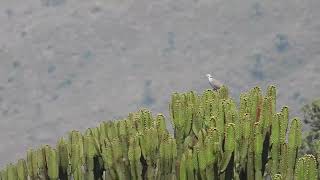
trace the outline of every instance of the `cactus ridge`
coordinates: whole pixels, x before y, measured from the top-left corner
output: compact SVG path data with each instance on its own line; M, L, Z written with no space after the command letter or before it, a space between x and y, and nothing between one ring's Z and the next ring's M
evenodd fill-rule
M315 156L307 154L298 158L298 151L302 143L302 123L297 117L289 121L289 109L286 105L277 113L276 108L276 87L270 84L264 96L260 87L255 87L248 91L240 94L240 103L236 104L234 100L229 97L229 89L223 85L218 91L206 90L199 95L192 91L185 93L173 93L169 105L170 120L173 126L173 135L167 130L165 117L162 113L155 116L147 109L142 109L136 112L129 113L128 117L117 121L109 121L101 122L96 128L88 128L84 133L74 130L69 133L67 139L59 138L55 147L44 145L37 149L28 149L25 159L21 159L15 164L10 163L0 173L0 180L27 180L31 179L66 180L89 180L94 179L98 180L113 179L125 180L129 179L136 180L173 180L177 179L186 180L220 180L224 179L243 180L259 180L270 178L277 180L319 180L319 161Z

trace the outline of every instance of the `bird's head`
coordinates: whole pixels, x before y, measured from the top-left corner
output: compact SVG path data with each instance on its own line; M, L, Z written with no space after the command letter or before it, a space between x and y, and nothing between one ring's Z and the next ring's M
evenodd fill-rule
M212 78L212 75L210 74L206 74L206 77L211 78Z

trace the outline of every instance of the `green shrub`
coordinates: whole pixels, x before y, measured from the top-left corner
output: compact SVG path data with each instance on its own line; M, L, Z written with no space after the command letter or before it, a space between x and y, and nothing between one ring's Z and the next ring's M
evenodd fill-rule
M167 180L179 179L184 180L209 180L213 179L220 180L228 179L241 180L255 180L264 179L268 177L274 179L317 180L319 171L317 162L313 155L305 155L298 159L297 154L301 144L302 133L300 119L294 118L289 125L288 107L283 107L280 112L276 112L276 90L274 86L269 86L266 95L262 95L261 89L256 87L245 93L241 94L239 107L229 96L228 89L224 86L217 91L206 90L202 95L198 95L194 92L180 93L173 93L169 106L170 116L174 129L174 135L170 134L166 128L165 119L161 113L153 117L150 111L143 109L134 113L130 113L126 119L112 122L103 122L97 127L87 129L84 134L77 131L71 131L67 140L60 138L56 147L44 146L37 149L32 149L27 152L27 158L19 160L16 165L10 164L1 173L1 180L17 180L36 179L86 180L95 179L140 180L144 179Z

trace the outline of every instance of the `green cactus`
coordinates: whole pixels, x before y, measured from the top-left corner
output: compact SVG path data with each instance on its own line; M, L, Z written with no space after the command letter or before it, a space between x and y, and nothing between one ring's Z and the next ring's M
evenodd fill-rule
M295 170L295 180L316 180L318 179L317 164L315 157L312 155L305 155L302 157L298 159L296 166L297 166Z
M292 120L289 133L288 142L288 157L287 155L288 161L288 167L287 171L288 173L288 178L291 178L292 180L293 174L293 169L295 168L294 165L296 164L296 160L298 155L298 149L300 148L302 141L302 130L301 123L299 119L296 118Z
M24 159L20 159L19 161L18 159L17 167L18 179L21 180L27 180L28 174L26 161Z
M271 178L274 180L283 180L283 178L281 174L276 174Z
M263 135L261 131L261 126L262 126L258 121L256 124L255 122L254 144L254 161L255 169L254 167L255 173L255 179L257 180L261 180L263 179L262 168L262 161L263 143Z
M225 136L224 149L223 158L221 163L220 172L224 172L226 170L227 166L231 160L231 158L233 154L235 147L235 125L233 123L229 123L226 128Z
M67 142L63 139L65 138L60 138L57 144L57 146L56 148L58 153L59 169L60 169L59 174L60 179L65 180L63 179L68 180L69 176L70 176L69 155L69 148Z
M7 180L7 173L6 169L3 169L0 173L0 179L3 180Z
M29 149L27 152L27 164L28 174L31 179L36 179L38 175L38 166L36 150L35 152L33 149Z
M11 162L7 167L7 179L10 180L16 180L18 179L18 175L17 171L16 166L14 166Z
M55 180L59 179L59 162L58 155L57 151L49 146L45 146L43 149L44 153L45 151L45 156L47 169L47 173L50 180Z
M16 179L20 180L35 179L86 180L95 179L99 180L112 179L127 180L125 179L138 180L146 179L155 180L173 180L177 179L188 180L232 180L261 180L269 177L273 179L300 180L304 179L317 180L319 173L320 141L313 144L318 153L314 156L306 155L297 160L299 149L302 143L301 137L302 127L300 120L295 118L289 123L289 108L284 106L280 112L276 112L276 91L275 86L269 86L264 97L260 88L256 87L240 95L240 102L239 106L230 98L228 88L224 86L217 91L205 90L201 96L192 91L185 93L173 93L169 106L170 117L174 128L174 135L170 134L166 127L165 115L159 114L154 117L149 110L145 109L129 114L127 118L116 121L101 122L98 127L88 129L83 133L74 130L69 133L67 139L60 138L54 148L48 145L35 149L28 150L26 160L20 159L16 165L10 164L0 173L0 180Z
M131 177L133 180L141 180L142 178L142 166L140 162L141 154L141 149L139 145L139 141L138 136L135 136L130 139L130 140L128 152L128 158L130 163L130 167Z
M80 148L81 150L80 145L75 143L76 144L72 144L70 149L70 164L71 168L70 173L75 177L80 180L82 176L81 169L82 164L81 161Z

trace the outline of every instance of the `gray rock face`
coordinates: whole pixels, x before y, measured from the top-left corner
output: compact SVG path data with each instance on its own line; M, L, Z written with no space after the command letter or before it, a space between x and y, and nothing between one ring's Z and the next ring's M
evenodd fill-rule
M73 129L82 130L97 125L100 121L126 117L128 113L143 107L151 109L154 113L163 112L168 115L167 103L173 91L184 91L195 90L200 92L209 87L205 73L213 73L217 79L226 83L231 88L231 95L238 100L239 93L257 85L265 89L268 84L276 84L278 88L278 108L284 105L289 105L291 114L296 116L300 107L311 99L320 95L320 55L319 51L320 23L319 0L294 1L290 0L277 1L237 0L164 0L160 1L150 0L43 0L22 2L17 0L2 0L0 4L0 157L0 167L24 157L27 148L37 147L41 144L54 144L57 139Z

